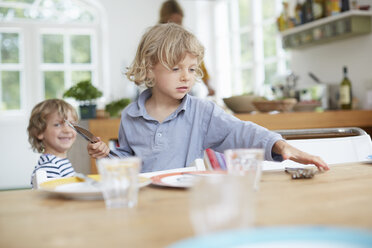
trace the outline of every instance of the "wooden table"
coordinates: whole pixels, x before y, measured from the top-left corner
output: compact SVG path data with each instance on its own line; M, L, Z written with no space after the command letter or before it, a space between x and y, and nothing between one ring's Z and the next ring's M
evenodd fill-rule
M139 199L139 205L133 209L124 209L106 210L103 201L85 201L69 200L47 196L37 191L28 190L0 192L0 247L90 247L164 247L175 242L193 235L192 227L188 217L188 190L152 187L148 186L140 190ZM358 163L334 165L329 172L317 175L313 179L291 180L289 176L283 172L264 172L262 178L258 195L255 226L302 225L326 225L356 227L372 229L372 165Z

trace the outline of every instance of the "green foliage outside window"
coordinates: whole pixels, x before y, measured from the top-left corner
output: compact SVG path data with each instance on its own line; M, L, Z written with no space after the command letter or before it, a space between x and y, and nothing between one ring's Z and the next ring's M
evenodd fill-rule
M64 90L64 72L62 71L45 71L44 74L45 95L46 100L47 99L58 98L62 98Z
M43 62L46 63L63 63L64 61L63 35L48 34L44 34L42 37L43 43Z
M1 62L4 63L19 63L19 35L16 33L1 33Z
M18 71L3 71L1 72L2 92L2 103L3 107L7 110L15 110L20 109L20 72Z
M90 36L88 35L72 35L71 38L71 63L91 63L91 55Z

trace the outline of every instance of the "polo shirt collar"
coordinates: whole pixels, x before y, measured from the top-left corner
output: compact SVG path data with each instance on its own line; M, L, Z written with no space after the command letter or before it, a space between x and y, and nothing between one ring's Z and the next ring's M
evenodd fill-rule
M152 95L151 89L149 88L147 89L141 93L134 108L133 108L128 111L128 115L132 117L139 117L141 116L146 119L152 120L154 119L150 116L149 116L146 110L145 105L146 100ZM166 120L172 119L176 117L181 111L186 111L188 103L190 100L190 95L186 94L177 110L169 116Z

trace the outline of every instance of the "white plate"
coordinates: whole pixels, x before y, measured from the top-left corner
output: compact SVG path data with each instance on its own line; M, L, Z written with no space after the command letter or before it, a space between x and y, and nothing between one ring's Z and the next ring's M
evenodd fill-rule
M87 200L92 200L103 199L102 193L100 189L75 177L65 177L67 178L62 178L50 180L40 184L39 190L55 195L62 196L67 198ZM151 179L139 176L139 187L145 187L151 183ZM98 180L100 179L99 175L91 175L89 176L95 179Z
M182 188L188 188L193 186L195 178L197 178L194 176L214 176L224 174L226 174L226 171L193 171L189 172L179 172L169 173L158 175L151 177L152 183L153 185L169 187Z

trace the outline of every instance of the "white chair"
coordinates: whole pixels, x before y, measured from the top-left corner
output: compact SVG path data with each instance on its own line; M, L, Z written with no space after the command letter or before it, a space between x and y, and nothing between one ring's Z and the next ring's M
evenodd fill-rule
M329 165L340 163L357 162L366 161L368 156L372 154L372 144L370 136L363 130L355 127L349 128L334 128L312 129L286 130L278 130L276 131L286 138L288 143L301 150L311 154L319 156ZM301 164L288 160L287 160L280 163L264 161L263 170L283 169L288 166L298 166Z
M33 189L39 189L39 185L44 182L49 181L55 179L53 178L47 178L47 174L46 171L41 170L37 170L35 173L35 175L33 179Z

